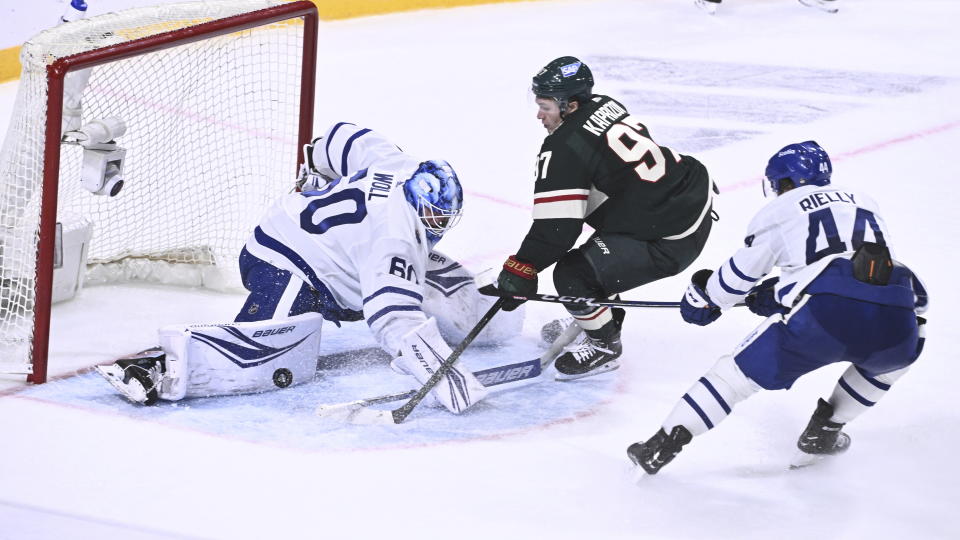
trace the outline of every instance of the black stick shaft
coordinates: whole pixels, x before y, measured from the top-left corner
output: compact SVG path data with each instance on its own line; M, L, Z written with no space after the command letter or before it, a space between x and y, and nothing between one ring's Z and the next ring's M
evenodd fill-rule
M575 306L592 307L634 307L657 308L679 308L680 302L652 301L615 301L607 299L539 294L515 295L503 292L492 285L487 285L479 288L479 292L484 295L533 301L556 303Z
M405 404L391 412L395 424L402 423L405 419L422 400L436 385L443 376L451 369L462 353L472 342L488 323L499 311L506 299L500 297L491 307L464 339L460 342L447 359L443 361L436 371L412 397Z

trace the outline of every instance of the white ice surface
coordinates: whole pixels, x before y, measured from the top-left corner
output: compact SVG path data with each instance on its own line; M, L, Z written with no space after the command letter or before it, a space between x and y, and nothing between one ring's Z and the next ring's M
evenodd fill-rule
M897 255L920 272L933 295L926 352L881 402L847 428L854 445L842 459L803 471L786 470L794 443L820 396L828 395L843 366L831 366L803 378L788 392L760 393L741 405L720 427L699 438L657 477L635 478L624 452L627 444L650 436L684 391L760 320L736 309L705 329L687 325L671 310L634 310L626 320L624 367L609 375L563 385L546 380L495 395L478 410L460 418L424 408L398 427L340 427L317 423L309 412L317 401L355 399L408 388L409 383L388 370L360 325L324 330L330 369L312 385L260 396L188 401L149 409L129 407L86 368L152 344L159 324L230 320L242 296L148 286L91 287L76 301L54 307L51 384L30 388L14 378L0 379L0 538L654 538L957 538L960 476L955 457L960 421L953 384L958 379L954 235L958 228L955 151L960 145L959 6L952 0L840 0L840 14L828 16L787 0L727 0L716 17L704 16L686 0L572 0L523 3L421 12L321 24L316 127L342 119L378 129L418 156L450 160L467 188L466 216L441 247L476 270L498 265L517 248L529 224L532 164L543 135L526 87L535 70L558 55L575 54L588 62L599 79L595 90L622 98L647 124L657 141L702 159L724 192L716 204L721 217L702 256L684 274L630 292L630 299L677 300L693 269L718 266L739 244L748 220L763 202L758 181L767 157L786 143L815 138L831 153L835 184L866 190L880 203ZM500 349L469 349L463 360L473 366L536 357L538 325L561 313L551 305L530 305L523 339ZM0 125L6 125L17 83L0 84ZM337 353L356 348L367 351L353 359Z

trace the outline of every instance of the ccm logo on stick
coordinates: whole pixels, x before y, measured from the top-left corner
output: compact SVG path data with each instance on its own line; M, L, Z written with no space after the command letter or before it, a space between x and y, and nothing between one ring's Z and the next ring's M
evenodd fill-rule
M582 297L563 296L547 295L546 294L541 297L546 300L555 300L562 303L574 303L590 305L597 305L594 298Z

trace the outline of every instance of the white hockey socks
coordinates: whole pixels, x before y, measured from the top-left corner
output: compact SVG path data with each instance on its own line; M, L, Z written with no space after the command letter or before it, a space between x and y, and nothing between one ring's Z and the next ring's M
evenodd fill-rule
M834 409L831 421L846 424L870 408L884 396L894 382L898 379L908 370L909 366L895 371L874 377L870 376L855 365L851 365L843 374L837 383L829 400Z
M669 434L676 425L683 425L695 436L704 433L718 424L730 414L734 406L759 390L760 386L745 376L736 364L732 355L727 355L720 358L713 368L709 371L694 384L676 405L663 424L663 430Z
M452 351L440 336L436 320L431 317L427 321L404 336L402 348L398 357L390 364L395 370L414 377L420 384L424 384L450 355ZM452 367L431 390L430 395L450 411L458 414L484 398L488 391L471 372Z

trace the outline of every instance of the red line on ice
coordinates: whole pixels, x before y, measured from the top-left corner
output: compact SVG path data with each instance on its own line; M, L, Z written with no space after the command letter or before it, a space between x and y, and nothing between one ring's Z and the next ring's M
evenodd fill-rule
M850 151L837 154L831 157L832 161L836 162L876 151L885 149L895 145L916 140L947 131L955 128L960 127L960 120L958 120L927 129L916 132L877 143L872 144ZM734 191L746 188L753 188L758 186L763 179L761 176L757 176L744 180L728 185L720 186L722 192L727 192Z

